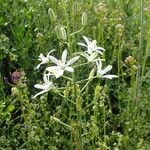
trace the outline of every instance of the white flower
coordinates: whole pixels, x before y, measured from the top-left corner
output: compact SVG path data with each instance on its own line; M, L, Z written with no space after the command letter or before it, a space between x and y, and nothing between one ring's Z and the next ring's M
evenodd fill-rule
M67 50L64 50L62 54L61 60L59 60L52 56L49 56L49 58L52 62L56 64L58 66L55 66L47 67L46 70L53 74L56 78L58 78L63 75L63 74L65 70L70 72L74 72L74 69L72 67L68 67L80 58L78 57L80 56L75 57L71 59L67 62L66 60L67 56Z
M34 98L44 93L45 93L54 88L54 86L52 82L50 81L49 80L49 75L48 74L44 74L44 78L43 76L44 83L42 84L35 84L34 87L38 89L39 89L43 90L32 97Z
M90 40L85 36L83 36L84 39L86 43L87 44L83 43L77 43L77 44L82 46L87 47L87 52L88 54L92 54L93 52L97 52L101 54L103 53L100 51L105 51L105 49L101 47L97 47L97 41L95 40Z
M38 69L39 69L42 64L45 64L49 62L49 61L50 52L51 53L56 50L52 50L47 54L46 58L41 52L38 59L38 60L42 62L38 65L37 66L35 69L35 70Z
M110 79L119 77L115 75L106 75L106 73L110 71L112 68L112 67L113 66L109 65L104 69L102 69L102 61L99 59L100 60L96 61L97 69L97 75L103 78L107 78Z

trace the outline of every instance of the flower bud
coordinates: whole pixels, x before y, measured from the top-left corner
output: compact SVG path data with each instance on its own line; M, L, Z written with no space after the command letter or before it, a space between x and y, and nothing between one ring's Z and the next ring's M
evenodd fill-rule
M90 73L88 79L91 80L94 76L95 72L95 68L93 68Z
M56 16L52 8L49 8L48 10L48 14L50 17L51 21L56 21Z
M125 63L128 65L132 65L136 63L136 61L134 57L133 56L129 56L125 59Z
M86 13L82 13L82 26L86 26L87 24L87 14Z
M60 27L58 25L54 28L57 38L60 39Z
M133 71L137 71L138 69L139 68L135 65L132 66Z
M60 30L60 36L62 40L66 41L67 40L67 36L66 31L64 27L61 27Z

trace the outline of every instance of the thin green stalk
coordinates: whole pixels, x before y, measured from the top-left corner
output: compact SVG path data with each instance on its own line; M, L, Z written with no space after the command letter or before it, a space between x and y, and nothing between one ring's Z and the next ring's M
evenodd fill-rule
M79 133L78 141L79 139L80 149L83 150L83 146L82 137L82 129L81 125L82 121L82 117L80 112L76 112L77 114L77 119L79 124L78 135ZM73 72L73 79L74 93L74 99L75 101L78 97L77 89L76 84L75 74Z
M141 5L141 10L140 14L141 12L141 16L140 20L141 18L141 24L140 22L141 26L141 29L140 34L141 32L140 37L140 42L138 54L138 59L137 57L139 65L139 66L136 77L136 83L135 87L136 91L135 89L134 102L136 103L139 98L140 91L142 82L141 79L141 74L142 60L143 45L144 26L144 0L141 0L140 7Z
M66 24L67 30L68 46L70 49L71 44L71 40L70 31L69 18L68 17L67 8L65 0L61 0L63 1L63 5L65 17ZM71 49L70 50L71 52Z
M103 118L104 124L103 123L104 132L104 143L106 143L106 111L105 104L103 110L103 114L104 118L103 116L104 120Z

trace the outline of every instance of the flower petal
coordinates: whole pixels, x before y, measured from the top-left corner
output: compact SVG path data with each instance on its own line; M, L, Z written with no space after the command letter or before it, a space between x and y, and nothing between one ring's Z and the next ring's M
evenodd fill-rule
M67 67L64 69L70 72L74 72L74 68L70 67Z
M67 62L66 67L72 64L79 59L80 56L76 56L78 57L75 57L71 59Z
M87 45L83 43L76 43L81 46L87 47Z
M89 39L85 36L83 36L84 39L88 46L90 43Z
M45 86L41 84L35 84L34 87L38 89L45 89Z
M84 57L88 60L90 56L85 52L81 53L80 55Z
M103 69L102 68L102 63L100 59L99 58L96 62L97 68L99 70Z
M104 75L105 74L113 68L111 67L113 66L109 65L103 70L101 70L99 71L100 75Z
M46 58L45 57L42 53L41 54L40 52L39 59L37 59L41 61Z
M49 56L49 58L51 61L57 65L59 65L59 60L58 60L54 57L53 56Z
M42 64L41 62L40 64L35 67L35 70L38 70Z
M58 69L58 70L53 72L56 78L58 78L62 76L64 72L64 70Z
M66 62L67 54L67 50L65 49L62 54L62 59L61 57L62 63L64 63Z
M95 52L91 54L88 59L89 62L95 61L95 57L96 58L98 54L99 53Z
M58 69L60 67L56 66L50 66L52 67L48 67L44 70L51 72Z
M49 83L49 79L48 74L45 73L43 77L43 79L46 84Z
M96 52L102 55L104 54L99 50L93 49L91 50L94 52Z
M96 47L92 50L99 50L106 51L103 47Z
M114 75L105 75L103 76L102 77L102 78L106 78L110 79L114 78L118 78L118 76Z
M48 58L50 54L54 51L56 50L54 49L52 49L47 55Z
M91 43L92 47L96 47L97 41L95 40L94 39Z
M35 98L40 95L44 93L48 92L48 90L42 90L42 91L34 95L32 98Z

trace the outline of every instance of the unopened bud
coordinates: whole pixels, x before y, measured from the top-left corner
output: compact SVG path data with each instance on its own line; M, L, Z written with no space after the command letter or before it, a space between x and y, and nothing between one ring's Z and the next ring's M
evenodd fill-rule
M82 13L82 26L86 26L87 24L87 14L86 13Z
M51 21L56 21L56 16L52 8L49 8L48 10L48 14L50 17Z
M91 80L94 76L95 72L95 68L93 68L90 73L88 79Z
M135 65L132 66L133 71L137 71L138 69L139 68Z
M58 25L54 28L57 38L60 39L60 27Z
M60 36L62 40L66 41L67 40L67 36L66 31L64 27L61 27L60 29L60 33L61 35Z
M133 56L129 56L125 59L125 63L128 65L132 65L136 63L136 61L134 57Z

